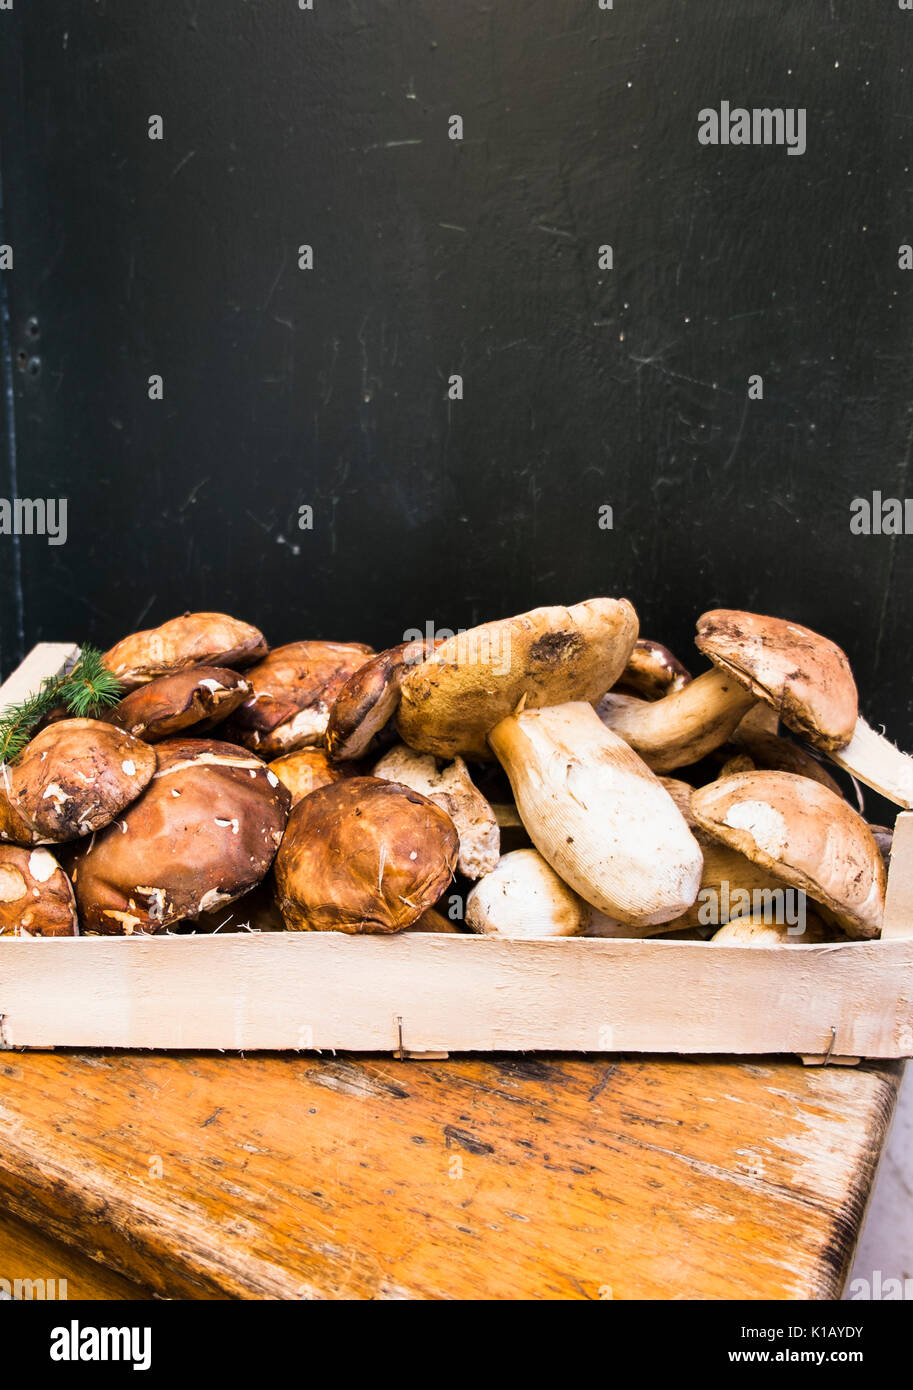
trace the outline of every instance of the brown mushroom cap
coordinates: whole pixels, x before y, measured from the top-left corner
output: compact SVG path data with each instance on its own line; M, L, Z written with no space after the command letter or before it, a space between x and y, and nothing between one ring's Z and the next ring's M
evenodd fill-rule
M29 831L28 844L55 843L73 840L105 827L141 794L156 770L156 754L149 745L108 723L89 719L66 719L47 726L30 741L15 764L5 770L6 794L12 811ZM6 837L0 826L0 838Z
M791 772L808 777L827 787L837 795L842 797L843 793L839 784L816 757L800 745L776 734L747 732L743 734L740 728L735 731L732 741L736 751L734 757L728 760L726 767L744 757L745 762L739 766L730 766L729 771L771 770Z
M581 701L594 704L615 684L628 661L638 635L637 616L631 604L625 599L593 598L570 608L548 607L474 628L446 640L422 663L405 671L401 683L401 697L397 723L401 739L412 748L450 759L456 756L487 761L493 756L486 737L496 725L513 713L523 700L527 709Z
M381 652L368 660L351 675L339 691L331 708L326 731L326 744L330 757L336 760L362 758L380 751L382 743L395 741L396 733L391 723L398 709L402 676L407 668L418 664L441 643L437 640L403 643ZM389 730L389 741L382 738L385 730Z
M250 693L250 683L238 673L223 667L203 666L156 678L132 691L114 707L105 713L105 720L149 742L158 742L187 728L205 722L209 727L223 721Z
M872 938L879 934L884 910L885 872L882 858L869 826L845 801L820 784L804 776L784 772L758 771L738 774L712 782L693 793L691 805L696 820L703 829L822 905L851 937Z
M8 844L0 846L0 935L57 936L78 936L78 925L75 901L71 883L53 856L43 848L27 849Z
M133 634L121 640L105 654L104 663L129 690L155 679L194 666L211 665L237 669L261 660L269 650L262 633L254 627L222 613L200 612L185 614L158 627Z
M290 815L288 827L276 861L277 900L290 930L333 930L351 933L390 933L407 928L438 900L453 875L459 847L457 832L446 813L418 792L377 778L353 778L319 789L299 802Z
M277 648L263 661L246 673L253 692L233 714L223 730L227 736L269 759L321 742L326 729L331 705L350 675L375 653L365 644L316 641L300 641Z
M696 644L703 653L757 697L772 705L784 723L814 746L830 753L844 747L852 738L858 715L857 689L845 653L831 641L802 626L785 620L737 611L720 609L704 613L698 621Z
M287 818L290 793L260 760L232 744L202 739L172 739L157 745L159 769L143 796L119 819L93 840L75 864L74 880L81 919L85 930L105 934L130 934L137 929L157 933L174 922L225 906L258 883L267 872L278 847Z
M295 805L304 797L322 787L349 777L360 775L359 765L347 762L331 763L326 752L321 748L309 747L279 758L268 765L292 794L291 806Z
M668 648L657 642L639 638L615 688L616 692L622 694L632 694L644 699L654 701L682 688L693 679L689 672Z

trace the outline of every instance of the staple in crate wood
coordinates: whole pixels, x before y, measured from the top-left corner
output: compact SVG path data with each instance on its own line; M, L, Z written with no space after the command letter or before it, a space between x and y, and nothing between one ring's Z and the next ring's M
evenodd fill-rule
M815 946L759 949L688 941L574 938L531 940L412 933L388 936L312 932L148 937L10 938L0 942L0 1046L9 1047L98 1046L174 1049L378 1051L428 1057L449 1052L551 1050L594 1052L795 1053L815 1062L913 1056L913 814L901 813L897 820L882 939ZM18 699L74 657L72 644L40 644L0 690L0 707Z

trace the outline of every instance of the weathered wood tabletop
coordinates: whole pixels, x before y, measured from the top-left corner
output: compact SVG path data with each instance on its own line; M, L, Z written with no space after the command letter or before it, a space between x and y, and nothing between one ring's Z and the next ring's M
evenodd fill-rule
M839 1296L899 1086L900 1063L806 1069L795 1060L581 1059L530 1056L421 1062L383 1058L6 1052L0 1059L0 1277L69 1278L69 1297L534 1299L825 1298Z

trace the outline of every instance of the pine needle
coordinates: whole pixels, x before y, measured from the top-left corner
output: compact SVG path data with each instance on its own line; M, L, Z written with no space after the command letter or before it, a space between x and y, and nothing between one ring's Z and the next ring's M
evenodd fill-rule
M0 763L7 764L15 761L29 742L36 726L57 707L63 706L72 717L88 718L96 716L105 708L117 703L122 693L122 685L103 663L102 653L92 646L84 646L72 670L62 675L46 678L36 691L17 704L8 706L0 715Z

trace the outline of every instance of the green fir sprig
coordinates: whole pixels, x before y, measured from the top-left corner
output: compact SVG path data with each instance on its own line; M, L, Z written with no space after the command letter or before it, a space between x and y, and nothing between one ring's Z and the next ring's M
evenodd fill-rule
M102 653L90 645L85 645L71 670L57 676L45 678L37 690L18 703L6 707L0 715L0 763L12 763L28 743L37 724L55 709L62 705L72 717L93 717L120 700L123 686L104 664Z

